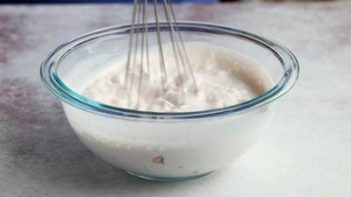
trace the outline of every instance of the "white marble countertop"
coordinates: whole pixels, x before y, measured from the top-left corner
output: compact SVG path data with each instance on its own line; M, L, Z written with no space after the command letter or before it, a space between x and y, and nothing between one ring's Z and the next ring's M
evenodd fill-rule
M59 44L75 35L104 26L128 22L130 7L124 5L46 6L0 6L0 197L10 197L73 196L78 197L101 196L166 197L192 196L211 197L215 196L226 197L254 197L258 196L277 197L339 197L351 196L351 2L337 3L265 4L186 5L176 6L178 18L219 23L254 32L278 41L294 51L301 64L301 75L296 87L277 103L278 115L259 143L239 160L226 168L203 178L194 181L171 184L164 184L143 181L130 176L95 157L76 137L67 122L58 101L42 86L38 75L39 65L48 52Z

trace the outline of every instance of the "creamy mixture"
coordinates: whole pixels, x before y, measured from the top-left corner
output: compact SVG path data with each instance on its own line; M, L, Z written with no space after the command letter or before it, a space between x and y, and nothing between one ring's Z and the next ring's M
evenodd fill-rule
M118 107L135 109L144 111L167 112L181 112L198 111L224 107L237 104L251 99L265 92L269 88L270 84L266 76L258 65L252 60L226 49L202 43L192 43L186 45L190 61L188 65L184 58L176 60L172 47L168 46L164 48L164 55L166 72L167 78L166 83L162 83L161 69L159 56L157 49L151 49L149 56L149 67L145 57L142 65L141 58L137 57L134 65L132 56L131 61L130 71L126 81L126 61L123 57L114 62L86 87L83 94L92 99L102 103ZM189 66L193 71L193 78Z
M149 121L119 118L113 118L89 112L64 104L64 109L71 124L82 141L96 154L113 164L123 169L149 176L164 177L184 177L200 175L219 169L242 154L254 141L255 132L263 129L264 124L268 118L265 107L255 110L248 115L223 116L219 118L200 119L188 121L161 121L153 120ZM97 61L91 60L92 66L86 63L81 63L83 70L71 72L68 80L87 97L105 104L121 107L143 110L169 112L192 111L204 110L223 107L243 102L253 98L267 91L271 86L271 81L255 61L230 50L202 43L187 43L186 45L194 75L197 84L195 85L190 75L185 74L182 66L179 72L171 47L164 47L167 72L167 83L163 86L161 81L158 52L156 48L150 50L150 71L144 63L142 72L140 94L138 94L140 73L140 58L135 59L138 63L131 70L129 81L135 80L129 87L125 87L125 78L126 59L122 57L112 59L101 68L94 65ZM86 71L92 72L95 78L79 78L76 74Z

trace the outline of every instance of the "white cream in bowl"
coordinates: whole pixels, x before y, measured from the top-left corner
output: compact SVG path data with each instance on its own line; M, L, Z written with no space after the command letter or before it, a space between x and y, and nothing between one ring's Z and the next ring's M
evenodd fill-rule
M205 174L221 168L237 158L251 146L254 140L255 132L263 129L264 124L269 117L267 107L261 107L246 113L238 114L234 116L222 116L197 119L173 120L142 120L126 117L116 118L87 112L63 103L64 108L69 121L81 140L94 152L105 160L123 169L146 176L171 178L188 177ZM259 64L249 58L230 50L203 43L187 43L186 47L196 81L196 89L190 77L182 84L171 47L165 47L165 56L168 80L164 91L161 87L159 72L159 58L157 50L150 50L150 72L144 65L143 79L140 94L137 93L137 88L131 91L130 95L125 91L124 82L126 63L126 58L122 56L111 59L98 69L94 70L91 78L77 79L74 74L82 70L71 71L65 78L66 83L70 86L74 86L77 92L94 101L113 106L143 111L164 112L188 112L208 110L235 105L252 99L268 91L272 86L272 81L265 73ZM135 68L131 73L132 78L139 79L139 70ZM81 60L81 64L94 64L100 61L92 59L87 62ZM132 100L128 105L128 96L131 96ZM136 80L133 87L138 87ZM139 95L139 103L135 102Z
M83 93L86 97L108 105L145 111L166 112L187 112L207 110L226 107L247 101L264 93L271 87L271 81L264 73L259 65L250 59L226 49L203 43L188 43L187 48L190 64L196 83L195 85L192 79L190 72L184 59L185 66L181 66L181 60L176 61L174 52L171 46L165 46L164 53L165 64L167 76L167 82L164 88L162 83L160 74L161 72L158 53L157 49L151 50L149 57L149 72L144 58L142 73L140 76L141 65L139 56L137 56L136 64L130 64L129 81L133 80L129 93L126 90L125 83L126 62L123 57L111 62L108 68L103 70L95 79L87 83ZM141 82L140 92L138 92L140 78ZM128 95L132 101L128 104ZM139 103L136 101L139 95Z

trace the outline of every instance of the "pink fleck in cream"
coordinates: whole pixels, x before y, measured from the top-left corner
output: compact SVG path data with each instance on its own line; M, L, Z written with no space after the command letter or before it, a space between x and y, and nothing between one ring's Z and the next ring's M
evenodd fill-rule
M153 163L165 165L164 161L164 157L161 155L154 157L152 160Z

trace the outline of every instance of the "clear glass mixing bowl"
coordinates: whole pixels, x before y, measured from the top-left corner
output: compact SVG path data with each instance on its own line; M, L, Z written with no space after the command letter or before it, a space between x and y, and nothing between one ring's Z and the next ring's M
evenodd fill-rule
M258 131L262 131L266 126L272 110L271 103L284 94L293 86L297 79L299 71L298 62L292 53L286 48L276 43L257 35L228 27L210 24L187 22L179 22L177 25L182 34L184 41L199 41L227 48L249 57L261 65L264 70L271 78L274 84L269 91L249 101L228 107L204 111L181 113L160 113L144 111L139 111L109 106L92 100L81 95L80 86L95 77L98 70L102 69L110 59L118 55L126 53L131 25L116 26L102 29L79 36L59 46L42 63L40 72L42 80L46 87L61 100L66 115L69 122L82 142L98 156L116 166L125 170L129 173L148 180L171 181L185 180L200 177L223 167L242 155L254 142ZM160 23L162 42L169 42L168 34L170 29L167 23ZM156 25L151 22L148 26L150 43L155 42ZM143 27L137 25L135 32L142 33Z

